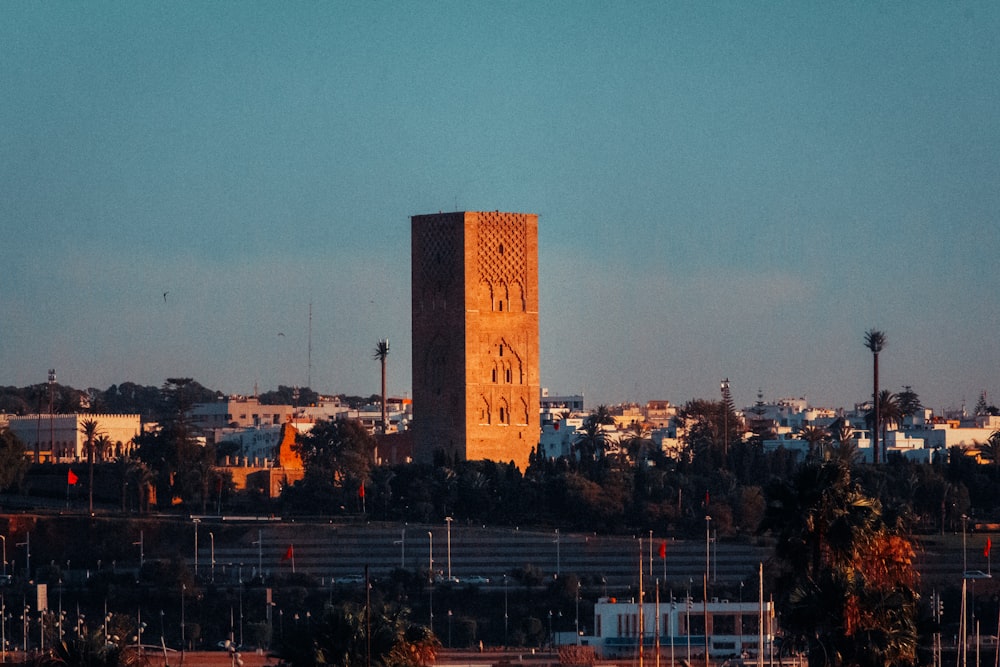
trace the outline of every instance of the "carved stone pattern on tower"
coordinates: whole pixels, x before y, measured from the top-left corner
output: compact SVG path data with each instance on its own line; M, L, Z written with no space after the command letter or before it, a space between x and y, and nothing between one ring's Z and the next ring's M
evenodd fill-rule
M417 228L420 238L422 249L420 256L422 261L420 268L426 284L433 285L437 291L445 291L455 280L454 271L458 249L452 223L444 218L440 220L428 220Z
M524 222L504 214L482 213L480 219L478 245L478 259L480 280L494 287L501 283L511 284L518 283L526 289L527 270L525 262L526 232Z

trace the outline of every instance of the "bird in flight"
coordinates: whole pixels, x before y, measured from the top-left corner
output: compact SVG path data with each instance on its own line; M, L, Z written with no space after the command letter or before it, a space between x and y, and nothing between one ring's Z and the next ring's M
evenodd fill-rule
M165 303L167 300L167 296L169 292L170 291L164 291L163 294L163 299Z
M278 334L276 335L284 337L286 335L282 332L278 332Z

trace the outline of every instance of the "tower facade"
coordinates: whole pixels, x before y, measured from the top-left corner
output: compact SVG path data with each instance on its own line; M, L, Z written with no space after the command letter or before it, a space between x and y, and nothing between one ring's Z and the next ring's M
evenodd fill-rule
M501 212L454 212L411 217L412 360L414 457L419 461L431 463L437 450L461 460L487 459L504 463L512 461L522 470L527 468L529 456L539 439L539 325L538 316L537 215Z

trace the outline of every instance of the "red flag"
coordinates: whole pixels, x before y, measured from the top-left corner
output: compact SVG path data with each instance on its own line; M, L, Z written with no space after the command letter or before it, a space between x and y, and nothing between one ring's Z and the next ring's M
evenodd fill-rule
M659 552L659 556L662 560L666 558L666 542L664 541L660 543Z
M710 503L710 498L709 491L706 490L705 497L704 505L707 509Z
M983 556L989 558L992 544L991 539L988 535L984 549Z
M286 551L281 560L284 561L290 560L294 558L294 554L293 545L289 545L288 549Z
M362 483L359 488L359 497L362 499L366 498L365 497L365 488L363 483Z
M76 485L78 481L78 476L69 468L67 476L67 485Z

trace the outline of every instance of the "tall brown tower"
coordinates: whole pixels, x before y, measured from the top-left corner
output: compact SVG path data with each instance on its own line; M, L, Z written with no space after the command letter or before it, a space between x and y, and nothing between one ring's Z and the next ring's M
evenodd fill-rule
M537 243L537 215L501 212L457 212L412 216L412 373L414 408L414 454L417 461L430 462L438 449L459 459L513 462L524 471L530 455L539 438L539 351Z

